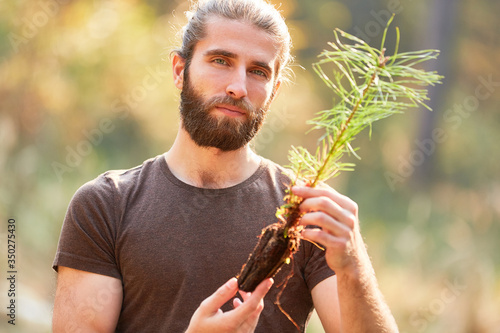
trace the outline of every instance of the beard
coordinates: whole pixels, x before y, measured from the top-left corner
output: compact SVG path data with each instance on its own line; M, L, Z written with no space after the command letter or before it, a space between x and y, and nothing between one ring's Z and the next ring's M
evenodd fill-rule
M231 151L239 149L251 141L261 128L270 103L268 101L262 108L256 108L245 100L239 99L235 99L229 96L218 96L205 100L194 88L190 82L188 72L185 72L185 76L184 85L181 93L180 110L183 128L187 131L191 138L198 146L219 148L222 151ZM243 120L226 116L215 116L210 114L211 110L218 104L225 104L237 107L245 112L245 119Z

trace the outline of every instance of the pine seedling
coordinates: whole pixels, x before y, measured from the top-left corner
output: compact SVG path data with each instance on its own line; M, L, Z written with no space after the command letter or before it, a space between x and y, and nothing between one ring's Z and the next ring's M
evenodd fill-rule
M290 188L298 182L313 187L337 175L342 171L352 171L355 164L343 162L342 157L346 154L358 156L352 142L361 131L369 127L371 136L371 127L374 122L402 112L409 108L422 106L430 110L426 103L428 101L427 86L440 83L442 77L435 72L417 68L421 63L434 59L438 56L439 50L427 50L398 53L400 37L398 28L396 28L396 47L393 56L386 56L385 41L387 32L394 15L389 21L384 31L380 49L373 48L362 40L339 29L334 30L335 42L329 44L331 49L323 51L319 56L319 61L312 65L315 71L327 86L331 88L336 98L336 103L331 109L318 112L314 118L308 122L313 129L323 131L316 151L312 153L302 147L292 147L289 153L289 168L295 176L290 185L285 200L285 204L279 207L276 214L279 221L263 229L259 242L238 276L239 288L245 291L253 291L262 280L275 274L293 255L298 250L301 228L299 224L301 214L299 208L302 199L292 194ZM334 70L331 74L327 74L326 66L333 66Z

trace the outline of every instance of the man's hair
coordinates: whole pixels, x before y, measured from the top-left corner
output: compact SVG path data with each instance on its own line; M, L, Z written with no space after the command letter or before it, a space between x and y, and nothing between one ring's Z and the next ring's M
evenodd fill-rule
M206 24L209 19L214 16L246 22L260 28L269 34L272 39L280 46L280 53L278 59L278 65L276 69L276 78L286 77L289 72L289 64L293 61L290 53L291 45L291 38L283 17L277 9L265 0L193 0L190 11L187 12L188 22L182 29L182 43L181 48L175 51L186 60L186 69L188 69L196 44L205 37L206 31Z

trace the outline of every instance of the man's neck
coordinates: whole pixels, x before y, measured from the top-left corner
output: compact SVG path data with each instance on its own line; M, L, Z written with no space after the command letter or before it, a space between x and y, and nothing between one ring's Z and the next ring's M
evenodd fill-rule
M224 152L216 148L200 147L192 140L187 132L181 126L174 143L170 150L165 155L166 161L171 172L180 180L190 185L202 188L225 188L239 184L248 178L258 169L260 162L260 157L253 152L247 145L235 151Z

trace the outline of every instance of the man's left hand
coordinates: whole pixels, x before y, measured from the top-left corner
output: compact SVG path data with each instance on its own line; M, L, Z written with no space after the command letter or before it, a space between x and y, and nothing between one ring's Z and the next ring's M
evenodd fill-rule
M325 256L329 267L337 273L358 274L365 270L367 265L371 267L365 245L360 233L358 215L358 207L356 203L349 198L339 193L327 185L322 185L314 188L301 186L294 186L292 190L294 194L303 198L304 200L300 206L300 210L304 214L301 220L301 224L306 226L309 225L320 227L321 228L310 228L302 230L302 236L307 239L323 246L326 251Z

